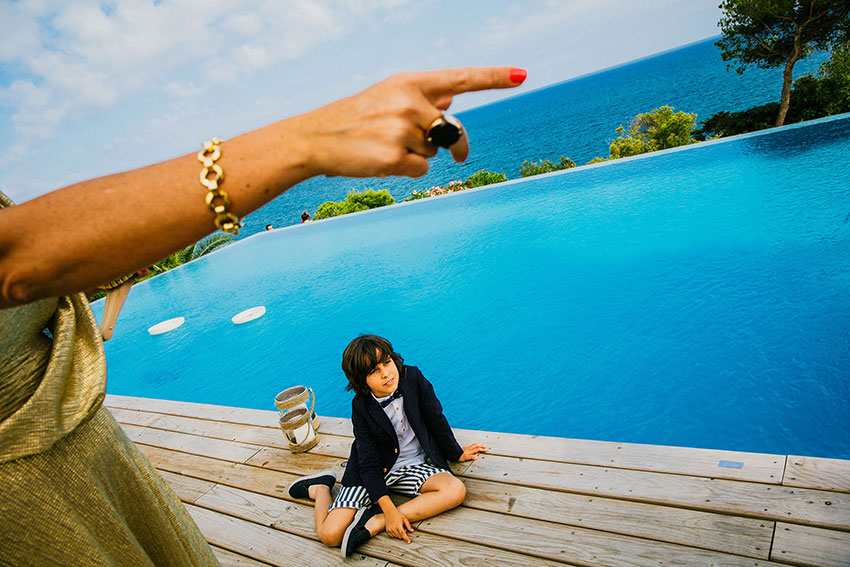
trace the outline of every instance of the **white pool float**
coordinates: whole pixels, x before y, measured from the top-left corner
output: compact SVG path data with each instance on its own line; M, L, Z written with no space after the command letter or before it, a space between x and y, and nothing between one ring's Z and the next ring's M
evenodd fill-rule
M233 316L231 321L235 324L242 324L256 319L262 316L266 313L266 308L263 306L257 306L248 309Z
M163 321L152 326L147 331L152 335L159 335L173 330L182 325L185 321L185 317L178 317Z

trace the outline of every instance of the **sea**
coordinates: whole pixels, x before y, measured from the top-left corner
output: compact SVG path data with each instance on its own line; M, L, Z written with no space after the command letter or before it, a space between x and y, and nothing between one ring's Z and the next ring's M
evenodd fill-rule
M338 354L352 337L365 332L385 335L432 380L454 427L578 438L850 459L847 340L850 255L846 244L850 206L847 115L509 182L266 233L263 225L297 224L300 213L354 189L387 189L400 201L414 189L460 179L482 168L518 178L521 161L566 156L581 164L606 153L617 126L665 103L705 118L718 110L740 110L775 99L779 88L776 73L756 70L742 77L727 71L711 40L464 112L460 116L471 133L474 149L470 162L459 166L440 154L428 178L370 180L314 179L291 190L247 219L255 235L133 287L106 351L110 369L109 393L272 410L273 394L298 383L313 387L321 416L350 416L350 393L344 392ZM170 333L150 335L151 326L180 316L186 323ZM233 316L262 305L264 316L248 324L233 325ZM799 73L816 70L822 57L800 67ZM100 317L102 300L92 306Z
M848 114L483 187L254 235L133 287L106 351L110 371L108 393L271 410L275 393L301 383L316 392L316 411L325 416L350 417L351 399L340 366L340 354L354 335L373 332L389 338L408 363L418 366L433 384L453 427L549 436L848 459L850 455L850 246L850 161L850 118ZM148 329L176 317L184 323L169 333L152 335ZM239 325L240 314L259 310L262 317ZM92 306L100 317L102 300Z
M781 69L749 69L740 75L728 68L715 44L718 36L635 61L458 113L469 135L471 147L470 157L464 164L456 164L444 150L432 160L429 174L420 178L357 179L316 177L298 185L247 217L240 239L261 231L269 224L276 228L299 223L302 210L314 213L322 202L343 200L350 191L387 190L398 203L413 192L465 178L480 170L503 173L510 179L520 178L519 167L524 160L537 161L565 156L582 165L596 157L608 157L608 148L620 125L627 127L637 115L665 105L696 115L698 124L718 111L739 111L778 100L782 84ZM829 54L820 52L795 65L795 78L815 72Z

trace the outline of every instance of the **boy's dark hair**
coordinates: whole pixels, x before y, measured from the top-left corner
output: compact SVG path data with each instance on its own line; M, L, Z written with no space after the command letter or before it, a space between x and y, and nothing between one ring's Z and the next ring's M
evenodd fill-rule
M375 368L381 362L388 356L394 361L399 371L402 372L403 358L393 350L391 343L385 338L374 335L361 335L352 340L345 349L342 358L342 369L349 382L345 390L369 395L371 391L366 383L366 378Z
M303 211L301 215L302 222L303 221L308 220L310 217L310 215L308 211Z

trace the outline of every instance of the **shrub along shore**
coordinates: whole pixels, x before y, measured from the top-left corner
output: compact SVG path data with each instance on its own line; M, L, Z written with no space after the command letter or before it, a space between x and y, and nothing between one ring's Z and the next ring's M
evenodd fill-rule
M701 128L697 128L697 115L676 110L670 106L664 106L636 116L627 129L621 125L615 131L618 136L609 145L607 157L594 157L588 164L611 160L774 127L774 120L780 103L775 102L738 112L721 111L704 120ZM807 75L798 78L793 85L790 107L785 120L785 124L814 119L850 111L850 50L839 49L820 67L819 76ZM314 216L316 220L393 204L395 201L388 191L365 190L364 192L350 192L345 200L337 202L328 201L319 206ZM482 170L463 180L454 180L442 185L414 191L404 201L417 200L508 180L507 174ZM519 168L520 178L576 167L576 162L561 155L558 160L523 161Z
M594 157L588 164L630 156L773 127L780 103L774 102L739 112L721 111L704 120L701 128L697 129L697 115L676 110L670 106L664 106L636 116L627 129L621 125L615 131L618 136L610 142L607 157ZM831 57L821 65L818 75L805 75L794 81L785 124L814 119L850 111L850 45L840 45L833 48ZM396 200L386 191L367 190L363 192L350 192L345 200L337 202L328 201L319 206L313 218L317 220L393 204ZM231 242L231 236L221 233L217 233L164 259L151 267L147 275L139 277L137 281L151 277L206 254ZM462 181L454 180L442 185L414 191L404 201L416 200L506 181L507 174L481 170ZM519 167L519 177L527 177L576 167L576 162L561 155L556 162L551 159L525 160ZM92 300L103 296L102 292L95 295Z

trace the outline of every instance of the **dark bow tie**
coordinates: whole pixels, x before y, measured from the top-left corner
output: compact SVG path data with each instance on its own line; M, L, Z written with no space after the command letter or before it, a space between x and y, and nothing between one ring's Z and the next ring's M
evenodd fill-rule
M402 397L402 393L400 389L395 389L397 390L393 393L386 399L380 402L381 407L384 408L390 404L393 400L398 399Z

